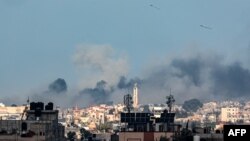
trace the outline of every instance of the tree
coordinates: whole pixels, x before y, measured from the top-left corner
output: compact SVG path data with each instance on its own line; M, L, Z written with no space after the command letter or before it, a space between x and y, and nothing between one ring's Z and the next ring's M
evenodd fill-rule
M185 101L183 105L183 109L184 109L188 112L196 112L199 108L203 106L203 104L197 99L191 99L186 101Z
M83 128L80 129L81 137L82 139L87 138L93 135L87 130Z
M67 133L67 137L70 141L74 141L75 139L76 133L75 132L71 132L71 131Z
M106 123L100 124L98 127L97 126L98 130L107 132L108 130L112 129L112 123L108 122L104 122Z

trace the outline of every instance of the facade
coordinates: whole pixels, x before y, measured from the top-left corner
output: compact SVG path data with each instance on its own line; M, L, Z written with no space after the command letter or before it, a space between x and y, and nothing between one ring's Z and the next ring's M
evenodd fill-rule
M159 118L157 118L151 113L121 113L121 121L124 125L125 126L121 127L121 132L119 132L119 141L151 141L158 140L158 141L163 137L171 140L172 136L175 132L180 131L180 125L174 124L174 121L175 113L170 113L166 110L161 113L160 114Z
M248 123L249 125L250 121L250 102L247 102L245 106L243 107L242 111L242 115L241 115L244 122L244 123Z
M233 123L237 122L237 121L239 118L240 111L239 108L235 107L231 108L221 108L221 121L224 122L233 122Z
M154 106L152 110L152 111L154 115L154 117L159 118L160 118L161 114L161 112L162 114L165 109L165 107L155 106Z
M53 110L53 105L46 108L46 106L44 110L43 103L40 102L38 107L36 103L32 103L30 107L30 110L26 111L26 115L27 119L23 120L0 120L0 141L17 141L15 140L22 141L22 140L29 141L63 141L65 140L64 133L64 126L63 126L59 123L58 122L58 112L57 110Z
M164 138L170 139L170 141L172 141L172 139L171 139L174 134L173 132L120 132L119 135L119 141L160 141L161 136L162 137L166 137Z
M22 114L25 108L25 106L15 106L17 107L9 106L0 106L0 119L5 120L20 120Z

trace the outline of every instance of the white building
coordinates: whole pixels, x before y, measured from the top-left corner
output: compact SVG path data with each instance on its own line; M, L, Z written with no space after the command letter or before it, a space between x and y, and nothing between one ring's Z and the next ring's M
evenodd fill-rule
M239 108L235 107L231 107L233 108L221 108L221 121L224 122L233 122L233 123L237 122L238 119L239 121L239 116L240 112Z
M21 118L22 113L24 112L25 106L18 106L14 107L10 106L0 106L0 119L5 120L20 120Z
M161 114L161 113L165 112L163 111L167 109L164 107L157 106L152 108L154 109L152 111L154 115L154 117L159 118L160 118Z

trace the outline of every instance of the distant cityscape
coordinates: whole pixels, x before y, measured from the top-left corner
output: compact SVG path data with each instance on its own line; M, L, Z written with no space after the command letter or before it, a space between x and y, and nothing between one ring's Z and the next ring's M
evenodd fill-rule
M130 137L146 140L145 136L151 136L156 140L183 140L203 139L204 140L223 140L223 125L228 124L250 124L250 101L246 102L230 101L224 101L218 102L214 101L203 103L196 99L192 99L184 102L184 104L180 105L175 104L174 96L171 95L166 97L166 103L158 104L151 104L141 105L140 102L137 84L135 84L133 90L132 95L128 95L128 99L124 95L124 103L118 104L104 104L94 105L87 107L81 107L78 105L63 109L50 103L46 105L42 102L28 102L22 106L16 105L7 106L0 102L0 140L35 140L49 140L53 141L74 140L79 140L122 141L129 140Z
M0 141L232 141L250 141L250 0L181 0L55 0L0 0Z

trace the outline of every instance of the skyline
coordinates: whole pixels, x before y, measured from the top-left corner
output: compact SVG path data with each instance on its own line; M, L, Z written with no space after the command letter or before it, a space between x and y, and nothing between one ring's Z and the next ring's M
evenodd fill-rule
M127 90L114 90L109 87L115 87L120 82L120 77L125 76L127 81L137 78L147 83L139 90L144 97L143 102L151 98L149 94L142 93L159 93L159 97L152 102L161 102L162 97L168 95L170 86L178 98L182 93L188 92L187 98L216 98L217 93L206 96L214 90L223 93L229 93L222 96L236 97L235 95L224 91L230 86L232 93L246 95L250 91L248 87L250 75L249 70L250 66L249 61L250 43L249 39L250 21L249 17L250 9L250 2L246 0L238 1L229 0L215 1L200 1L192 0L187 2L167 1L162 0L154 1L150 0L142 1L117 1L113 0L103 1L68 1L64 0L58 1L35 1L25 0L21 2L17 0L12 1L4 0L0 2L0 85L1 101L16 99L44 93L48 90L48 86L58 78L63 78L66 82L68 87L67 96L77 95L85 90L93 90L101 80L106 81L105 92L112 93L111 99L115 99L117 93L121 97ZM241 74L228 78L233 72L227 72L231 67ZM213 86L225 81L229 82L218 88ZM211 31L201 27L200 25L211 28ZM194 75L200 71L202 76ZM154 86L148 92L148 86ZM185 84L193 82L190 87ZM214 69L213 74L207 72ZM212 78L221 78L216 81ZM204 93L201 97L198 93ZM198 68L193 70L189 67ZM235 83L244 83L238 85Z

